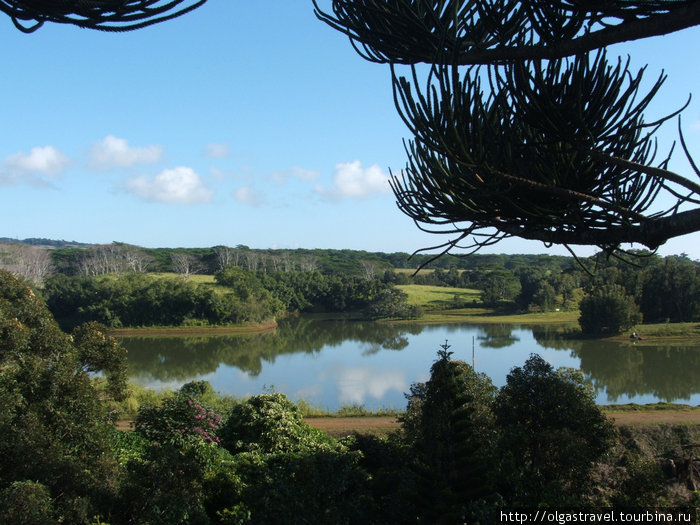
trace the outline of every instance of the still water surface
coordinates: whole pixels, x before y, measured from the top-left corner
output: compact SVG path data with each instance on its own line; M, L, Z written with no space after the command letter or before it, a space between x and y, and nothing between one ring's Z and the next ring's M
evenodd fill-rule
M125 337L119 339L128 350L131 380L148 387L176 389L190 380L208 380L217 392L240 397L257 394L273 389L296 401L303 399L318 407L334 411L345 405L362 405L369 409L386 408L405 409L405 395L412 383L427 380L439 346L447 340L454 359L464 360L489 376L497 387L505 384L507 374L514 366L522 366L530 354L537 353L555 367L565 366L580 369L594 387L599 404L666 401L700 405L700 341L684 342L678 345L647 345L643 343L573 340L565 337L566 327L540 326L454 324L436 325L398 325L301 317L284 320L275 331L248 336L165 337Z

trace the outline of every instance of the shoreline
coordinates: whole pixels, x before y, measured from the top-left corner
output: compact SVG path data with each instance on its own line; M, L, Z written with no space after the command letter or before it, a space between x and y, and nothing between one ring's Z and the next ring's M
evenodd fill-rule
M273 330L278 326L278 322L274 321L269 323L250 325L251 324L237 325L203 326L180 326L146 327L112 328L107 331L110 336L129 337L158 337L171 336L176 337L180 336L197 335L201 336L210 335L244 335L261 333Z
M399 325L418 324L430 325L437 324L501 324L524 325L556 325L567 326L575 323L570 312L539 314L490 315L486 313L477 314L460 310L428 311L423 318L407 320L383 319L370 322ZM112 328L106 331L109 335L123 337L167 337L219 335L248 335L267 332L279 327L276 320L268 323L256 324L201 326L171 326ZM570 335L566 338L587 340L592 339L633 344L639 346L647 344L655 345L661 342L675 343L689 341L697 341L700 334L700 323L674 323L659 325L660 324L639 325L619 335L596 337L588 337L581 334L576 336ZM629 335L634 330L642 335L641 339L631 339ZM337 316L346 320L347 317ZM327 315L334 318L333 314Z

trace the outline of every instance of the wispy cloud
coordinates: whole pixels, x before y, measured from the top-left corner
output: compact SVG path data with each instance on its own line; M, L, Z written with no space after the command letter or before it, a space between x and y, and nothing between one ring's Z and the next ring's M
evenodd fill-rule
M163 152L163 146L154 145L143 147L131 147L126 139L116 137L112 135L109 135L98 142L94 143L90 151L89 158L90 167L97 170L106 170L114 168L121 168L130 167L139 164L148 164L157 162L161 160Z
M151 178L144 176L135 177L127 181L125 185L127 191L141 198L152 201L182 204L190 204L205 203L211 201L214 191L206 187L198 173L188 167L177 167L173 169L165 170Z
M6 157L0 166L0 185L9 185L24 182L40 185L50 185L50 179L55 177L71 164L71 160L53 146L48 145L41 147L33 147L29 153L19 152Z
M265 198L263 194L247 186L243 186L238 188L234 193L236 200L242 203L252 206L259 206L265 203Z
M229 146L225 143L210 143L205 146L204 151L204 155L209 158L227 158L230 154L230 150Z
M697 120L692 123L691 122L690 129L693 131L700 131L700 118L697 119Z
M317 179L322 175L319 172L295 166L290 169L277 171L271 174L272 179L280 183L286 183L288 179L293 178L302 181L309 181Z
M374 195L388 193L390 190L388 175L385 174L378 165L374 165L367 168L363 168L359 159L352 162L336 164L332 187L329 189L319 185L316 186L316 191L325 196L332 198L367 198Z

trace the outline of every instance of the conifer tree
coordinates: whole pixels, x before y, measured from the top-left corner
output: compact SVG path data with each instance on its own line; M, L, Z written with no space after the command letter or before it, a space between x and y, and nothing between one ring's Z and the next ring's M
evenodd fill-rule
M420 508L425 519L432 523L452 523L468 512L470 503L490 496L493 488L493 473L492 468L496 433L491 410L491 406L496 390L487 376L476 372L465 362L451 359L450 345L445 342L438 352L438 358L432 366L430 379L422 386L414 385L406 416L411 423L403 426L416 452L418 473L420 478Z
M644 68L634 72L629 59L609 58L605 48L611 44L663 35L700 24L700 3L695 0L612 0L603 2L518 0L332 0L332 12L323 11L314 0L317 16L333 28L348 36L355 50L366 60L390 65L396 106L412 138L406 143L407 164L391 181L398 207L424 231L449 235L451 239L430 249L474 251L512 236L570 247L578 245L598 246L608 254L619 252L622 243L638 243L654 250L671 238L700 230L700 170L688 150L678 121L680 145L688 162L682 173L668 169L672 150L662 154L654 136L660 125L679 114L685 106L682 101L669 114L647 118L644 113L661 90L665 78L662 73L646 92L642 92Z

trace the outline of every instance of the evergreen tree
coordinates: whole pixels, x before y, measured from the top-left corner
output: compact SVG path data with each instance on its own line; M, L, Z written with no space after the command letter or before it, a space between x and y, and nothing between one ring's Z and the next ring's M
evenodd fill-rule
M629 59L608 59L606 47L616 43L666 34L700 24L700 6L696 0L629 0L549 2L523 0L332 0L332 11L326 12L314 1L318 18L349 37L355 50L368 61L390 64L395 104L412 138L406 142L407 164L400 174L392 177L391 183L399 208L424 231L449 235L449 240L433 248L475 250L513 236L567 246L596 245L609 254L619 251L623 243L639 243L653 250L671 238L700 230L700 186L693 178L668 170L671 153L660 154L654 139L657 127L683 110L682 101L674 114L646 119L644 113L665 82L663 74L651 84L643 82L644 69L632 71ZM680 139L691 173L699 171L681 133ZM644 85L651 86L646 94L639 91Z
M492 467L496 432L491 409L496 389L486 375L475 372L471 366L464 362L451 360L450 346L445 342L438 354L438 360L432 365L430 379L422 386L414 385L404 421L404 430L409 441L415 449L418 473L420 480L419 507L424 518L431 523L457 523L468 512L470 503L491 496L493 487Z

